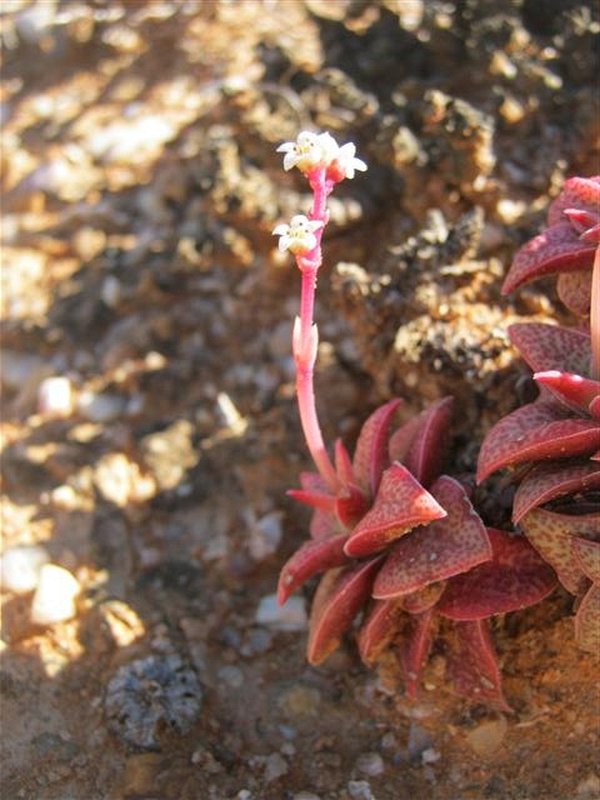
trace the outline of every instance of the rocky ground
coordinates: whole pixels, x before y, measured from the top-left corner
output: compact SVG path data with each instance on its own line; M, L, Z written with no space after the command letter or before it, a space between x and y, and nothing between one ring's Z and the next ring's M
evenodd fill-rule
M308 462L295 407L290 338L299 282L290 258L275 251L272 227L308 207L301 176L283 173L275 147L304 128L328 129L342 142L353 140L370 167L333 197L316 315L322 337L317 374L318 404L328 442L341 435L351 445L361 422L378 403L400 393L408 415L448 392L459 398L449 471L472 472L482 435L498 417L532 395L528 373L508 345L505 326L516 319L566 319L548 281L504 299L500 284L516 248L540 228L548 204L569 174L598 174L598 14L592 0L233 0L87 0L4 0L2 7L3 322L3 570L1 668L3 746L2 796L10 800L400 800L404 799L589 800L599 797L597 659L574 649L570 596L558 591L540 606L494 621L512 716L466 705L444 680L444 651L434 652L422 697L408 704L394 669L371 673L360 666L352 641L319 669L305 664L307 591L276 612L272 598L280 565L306 535L308 515L284 495ZM476 500L488 524L506 524L511 488L502 477L480 489ZM27 569L48 560L75 577L74 589L66 579L34 604ZM25 559L15 575L6 576L9 553Z

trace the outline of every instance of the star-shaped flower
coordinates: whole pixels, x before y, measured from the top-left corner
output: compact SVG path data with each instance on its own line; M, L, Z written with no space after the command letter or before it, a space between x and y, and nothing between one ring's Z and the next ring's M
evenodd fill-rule
M284 153L284 168L287 172L295 166L306 175L318 168L325 168L327 172L327 178L335 183L347 178L353 178L356 170L364 172L367 168L366 163L355 156L356 146L350 142L340 147L332 136L328 133L317 134L309 131L301 131L295 142L285 142L277 148L277 152Z
M288 250L294 254L304 254L309 252L315 248L317 244L317 238L314 233L323 227L324 223L319 220L310 220L304 215L296 215L291 219L290 224L280 224L274 229L273 234L280 237L278 248L281 252Z

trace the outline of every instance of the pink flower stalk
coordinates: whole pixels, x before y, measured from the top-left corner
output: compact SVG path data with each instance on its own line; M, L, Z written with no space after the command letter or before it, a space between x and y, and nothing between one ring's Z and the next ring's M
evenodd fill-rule
M328 488L334 493L338 488L338 477L324 443L316 409L314 389L314 368L318 347L318 330L314 320L314 305L318 271L322 263L321 241L324 228L328 221L327 198L336 184L345 178L353 178L355 170L366 171L366 164L355 156L355 146L351 142L340 147L328 133L318 134L302 131L295 142L287 142L278 147L278 152L284 152L284 170L297 167L307 178L313 193L313 203L308 217L298 214L287 224L278 225L272 233L280 236L279 250L293 252L302 275L300 314L295 320L292 341L296 370L296 387L300 417L306 441L315 465Z

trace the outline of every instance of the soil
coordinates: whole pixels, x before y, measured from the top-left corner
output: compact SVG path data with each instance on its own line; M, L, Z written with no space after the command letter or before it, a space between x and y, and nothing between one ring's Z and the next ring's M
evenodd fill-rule
M317 381L318 403L327 442L341 435L351 447L360 424L377 404L399 393L406 417L449 392L458 398L448 472L472 474L482 436L499 417L533 395L531 379L507 341L506 326L517 319L568 320L549 280L503 298L500 284L516 248L541 228L547 206L570 174L598 174L598 8L581 0L276 0L4 1L2 5L3 319L3 549L35 543L80 582L75 616L50 626L31 622L31 594L3 591L0 661L3 745L2 796L9 800L371 800L495 798L499 800L587 800L600 797L598 659L574 647L571 597L559 590L540 605L493 621L511 715L467 704L444 679L444 650L434 650L420 699L408 703L393 659L374 672L361 666L351 639L319 669L305 664L308 587L283 618L269 607L281 564L306 536L309 515L284 494L309 464L296 411L290 339L300 283L290 258L277 252L271 230L309 205L301 175L283 172L276 147L307 127L330 131L340 142L353 141L370 170L341 185L332 200L316 313L321 336ZM512 488L504 475L480 487L475 499L487 523L506 526Z

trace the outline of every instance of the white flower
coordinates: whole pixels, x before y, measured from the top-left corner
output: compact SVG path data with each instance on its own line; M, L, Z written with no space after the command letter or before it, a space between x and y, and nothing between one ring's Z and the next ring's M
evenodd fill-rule
M285 153L283 165L286 172L296 166L302 173L307 174L319 166L331 171L329 177L336 182L348 178L353 178L356 170L363 171L367 169L367 165L362 160L355 157L356 147L352 142L340 147L332 136L328 133L317 134L309 131L301 131L295 142L286 142L278 147L277 152Z
M316 231L323 227L324 223L318 220L309 220L305 215L296 215L291 219L290 224L280 224L273 230L273 235L281 236L277 248L282 252L288 250L295 254L303 254L309 252L315 248L317 244Z
M356 150L354 143L347 143L337 150L336 165L342 174L349 179L353 178L356 170L361 171L366 171L367 167L366 163L355 156Z

